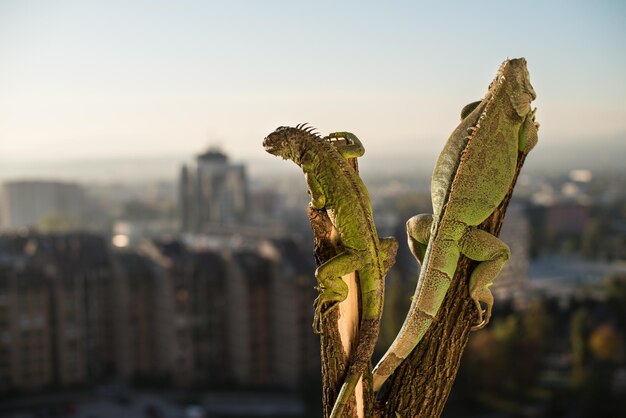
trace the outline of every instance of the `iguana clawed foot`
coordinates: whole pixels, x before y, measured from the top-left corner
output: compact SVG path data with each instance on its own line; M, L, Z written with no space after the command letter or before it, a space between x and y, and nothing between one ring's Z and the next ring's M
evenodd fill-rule
M333 132L324 137L323 139L332 142L336 141L345 140L346 144L353 144L358 141L358 138L353 134L349 132Z
M470 294L475 304L478 315L478 321L472 326L471 330L474 331L482 329L489 323L492 312L492 308L494 303L494 299L493 295L489 289L489 287L492 283L490 279L488 283L478 284L477 281L480 282L480 275L472 274L472 280L470 280ZM483 310L482 304L486 304L486 309ZM494 269L498 269L498 267L494 265ZM480 263L484 265L486 263Z
M323 304L319 302L319 296L314 302L315 311L314 316L312 327L315 334L320 334L321 332L322 324L321 326L322 319L325 315L331 311L331 310L336 304L331 305L327 305L322 309Z
M334 143L335 147L344 158L356 158L361 156L364 154L365 150L361 142L357 136L349 132L334 132L324 137L323 140Z
M314 302L315 313L313 323L312 325L314 333L319 334L321 333L321 324L322 318L330 312L336 306L341 302L346 299L348 290L346 284L345 294L341 293L341 289L333 291L332 289L328 289L321 285L316 287L316 288L320 293ZM341 283L345 285L340 278Z
M487 309L483 311L480 301L474 300L477 309L479 320L476 324L471 327L471 331L476 331L481 329L485 327L489 323L492 312L492 308L493 304L487 304Z

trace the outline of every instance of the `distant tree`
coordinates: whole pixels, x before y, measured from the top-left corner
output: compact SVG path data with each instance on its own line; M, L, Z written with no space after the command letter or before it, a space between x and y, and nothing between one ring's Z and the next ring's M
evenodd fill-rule
M49 233L60 232L66 232L78 226L67 216L62 214L56 213L52 213L41 218L38 224L38 228L43 232Z
M604 287L607 298L607 303L612 312L618 326L618 330L622 335L626 335L626 276L619 276L607 280Z
M146 220L155 219L159 217L159 210L154 206L144 202L137 200L132 200L125 203L122 211L121 218L129 220Z
M601 220L597 219L590 219L585 226L581 238L581 248L582 254L588 257L592 257L596 255L601 242L603 238L602 224Z
M590 350L594 357L599 360L613 363L617 365L623 361L623 337L611 324L603 324L596 328L589 337L589 344Z
M623 413L622 407L624 402L618 394L613 392L613 384L617 367L623 360L623 344L622 337L611 324L602 324L593 330L588 339L588 345L590 354L589 363L585 371L584 380L580 381L575 393L576 399L583 416L606 417L619 416L620 412Z
M462 402L466 403L481 400L491 403L496 400L515 404L524 402L530 390L534 387L543 369L542 360L550 345L544 340L549 339L553 324L542 302L533 302L525 311L510 314L503 318L499 317L494 318L493 323L489 328L471 336L467 346L455 391L457 396L463 395ZM537 320L533 323L532 317Z
M570 322L570 339L572 358L572 364L571 385L574 387L579 387L585 379L586 374L585 370L588 360L588 351L586 342L588 338L588 322L589 314L586 308L579 308L572 316Z

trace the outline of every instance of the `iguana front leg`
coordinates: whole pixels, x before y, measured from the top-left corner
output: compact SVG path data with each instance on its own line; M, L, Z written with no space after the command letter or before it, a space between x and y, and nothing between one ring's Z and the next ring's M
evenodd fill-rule
M339 303L346 299L348 295L348 287L341 277L361 268L363 255L354 250L346 249L345 251L337 255L319 266L316 270L315 275L319 285L317 289L321 292L314 302L315 309L315 313L313 325L314 332L320 333L321 318Z
M469 292L476 305L479 315L479 321L471 330L477 330L483 328L489 321L491 314L494 301L493 296L489 288L507 260L510 258L510 252L509 247L498 238L488 232L471 227L460 240L461 253L473 260L480 262L473 271L470 277L469 284ZM486 304L486 310L484 313L480 303Z
M391 268L395 262L395 260L398 248L398 244L397 240L393 237L382 237L384 238L379 238L379 240L381 251L381 255L383 258L384 275L386 275Z
M310 206L316 209L324 209L326 202L326 197L323 191L323 189L319 182L314 175L305 172L305 179L307 186L307 193L311 198Z
M406 224L407 239L410 250L421 266L423 261L428 243L430 239L432 223L433 223L433 214L419 214L409 219Z
M331 142L343 139L346 141L346 144L337 145L336 148L344 158L356 158L360 157L364 155L365 151L364 147L361 142L356 135L349 132L336 132L328 134L324 139Z
M527 114L521 127L519 135L518 148L520 151L526 154L537 144L538 140L538 125L535 121L536 108Z

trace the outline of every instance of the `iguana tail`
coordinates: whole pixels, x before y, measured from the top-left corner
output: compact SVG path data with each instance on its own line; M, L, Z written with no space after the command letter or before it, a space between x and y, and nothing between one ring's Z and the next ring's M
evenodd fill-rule
M343 417L346 406L349 404L351 397L360 378L369 367L371 356L374 350L377 340L380 322L380 318L376 319L369 319L363 318L359 332L359 341L354 353L353 359L336 400L331 413L330 418L339 418Z
M378 392L384 383L411 352L420 340L421 340L433 321L433 317L418 308L416 316L411 313L406 317L415 319L409 323L405 322L401 330L391 346L373 370L373 388L374 392Z
M352 394L360 378L360 375L348 375L345 379L331 413L330 418L340 418L344 416L345 409L348 404Z
M430 232L434 223L433 216L423 214L410 219L407 223L407 231L409 247L421 266L418 282L412 301L411 306L402 327L391 346L373 370L373 392L378 392L386 380L409 355L422 339L430 327L442 304L445 296L452 282L460 254L457 242L447 236L439 237L433 237Z

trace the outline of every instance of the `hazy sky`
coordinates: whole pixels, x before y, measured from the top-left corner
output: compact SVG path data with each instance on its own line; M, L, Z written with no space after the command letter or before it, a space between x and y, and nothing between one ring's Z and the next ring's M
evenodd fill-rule
M323 133L349 129L362 139L369 155L408 155L438 151L456 124L461 106L482 96L502 59L526 56L536 92L541 145L626 136L626 1L466 1L462 2L268 1L1 1L0 6L0 159L58 160L82 158L193 155L210 144L220 144L236 159L267 158L260 145L262 138L277 126L309 121Z

